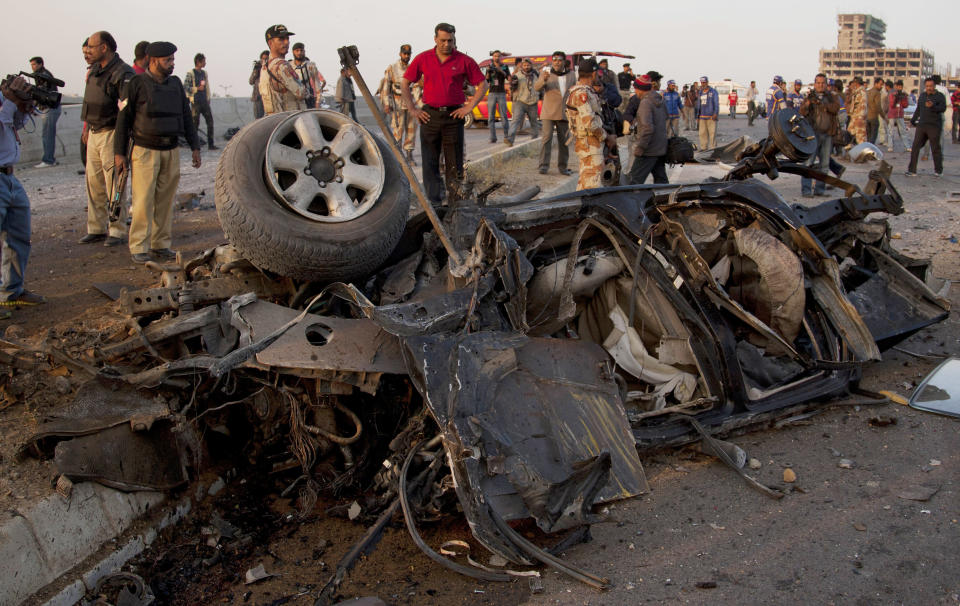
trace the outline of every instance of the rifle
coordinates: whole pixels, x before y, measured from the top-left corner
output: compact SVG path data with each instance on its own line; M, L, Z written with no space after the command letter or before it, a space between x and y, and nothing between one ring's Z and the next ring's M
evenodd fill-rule
M122 213L123 205L122 201L128 175L131 169L131 157L128 152L126 159L126 169L120 172L118 177L116 174L116 166L115 169L115 177L113 181L113 189L107 206L109 222L114 223L118 221Z

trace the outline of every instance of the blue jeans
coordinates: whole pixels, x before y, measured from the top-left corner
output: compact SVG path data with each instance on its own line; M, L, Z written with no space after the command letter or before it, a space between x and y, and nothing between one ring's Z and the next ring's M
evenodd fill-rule
M539 138L540 130L540 124L537 115L537 103L529 104L513 101L513 117L510 124L509 133L506 137L506 140L512 143L515 139L517 134L522 127L525 117L528 117L531 125L531 138Z
M491 141L496 141L496 125L495 121L496 115L496 109L499 105L499 110L503 124L504 138L508 137L509 120L506 99L506 93L490 93L487 98L488 120Z
M2 244L2 262L0 262L0 300L5 301L18 296L23 292L24 275L31 247L30 240L31 231L30 202L20 182L13 176L0 173L0 232L5 234Z
M903 136L906 132L903 118L890 118L888 121L887 144L887 151L895 151L895 140L894 135L899 140L902 147L906 150L908 146L906 144Z
M824 133L816 133L817 147L815 154L808 160L807 165L823 172L827 171L829 166L832 148L832 136ZM826 184L821 181L815 181L806 177L802 177L801 182L802 194L822 194L825 190Z
M55 164L56 138L56 125L61 113L61 106L56 108L47 110L43 115L41 120L43 153L42 162L49 164Z

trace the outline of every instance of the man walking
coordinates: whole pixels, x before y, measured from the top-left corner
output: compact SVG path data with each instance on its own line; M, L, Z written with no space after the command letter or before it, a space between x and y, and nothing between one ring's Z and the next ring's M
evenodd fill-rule
M379 93L382 108L388 119L393 136L405 152L406 160L413 165L417 165L413 156L417 126L417 121L410 109L404 103L402 93L402 79L411 59L411 45L403 44L400 48L398 60L386 68L383 81ZM412 88L412 92L415 103L419 104L422 97L422 91L420 83L415 83Z
M207 129L207 139L208 149L213 150L219 149L214 142L214 123L210 103L209 82L205 68L206 62L204 53L197 53L194 58L194 68L186 75L183 85L191 105L192 117L195 130L199 131L199 118L203 116Z
M533 68L529 59L525 58L520 62L520 69L515 71L509 82L509 90L512 100L513 116L509 134L506 140L507 145L513 145L517 134L523 126L524 119L528 117L531 127L531 138L535 139L540 137L540 125L537 113L537 109L539 96L534 87L539 75Z
M704 75L700 80L701 84L699 94L697 98L697 114L699 134L699 150L711 149L716 146L715 138L719 111L719 96L716 90L709 86L709 79Z
M558 171L565 176L573 173L567 168L569 151L568 144L568 125L565 108L569 91L576 83L576 77L568 67L566 55L563 51L555 51L552 56L550 67L544 67L534 86L535 90L543 93L543 101L541 109L541 148L539 156L539 174L546 174L549 167L553 134L555 129L558 143Z
M87 123L86 144L87 234L78 241L83 244L103 241L106 246L115 246L122 243L126 235L126 209L122 204L118 221L109 222L107 206L114 187L114 132L120 105L126 103L126 84L134 75L134 71L116 53L117 43L109 32L101 31L93 34L88 38L88 51L92 64L87 80L81 112L81 120Z
M804 99L799 108L799 113L807 117L815 133L817 144L816 153L808 160L808 165L824 173L828 170L833 145L832 140L838 130L837 117L840 106L839 100L836 95L827 89L827 79L825 74L816 74L813 91ZM813 181L809 178L803 176L801 180L802 196L809 197L816 195L824 195L826 184L821 181Z
M946 98L941 92L936 90L935 80L931 77L927 77L924 83L924 90L920 95L917 101L917 109L910 121L916 130L912 148L909 166L906 172L906 176L916 176L917 164L920 149L928 140L932 151L935 174L938 178L943 174L943 160L941 144L941 138L943 126L943 115L946 109Z
M748 126L752 126L757 114L757 107L756 103L759 96L759 92L756 86L756 81L751 81L746 93Z
M261 118L265 115L263 100L259 88L259 83L261 72L266 65L270 54L271 53L267 50L261 52L259 60L253 62L253 67L248 82L252 87L251 99L253 104L254 120Z
M293 57L292 66L297 74L300 81L305 87L306 91L306 95L304 101L307 109L312 109L318 107L318 99L322 99L323 90L326 84L325 80L318 70L315 63L309 60L305 53L305 47L302 42L298 42L293 45L292 50Z
M867 139L870 143L875 144L877 140L879 125L879 118L884 109L883 98L883 79L878 77L874 79L873 87L867 92L867 118L866 116Z
M633 144L634 161L629 174L629 184L643 184L652 171L655 184L668 183L665 166L665 158L667 150L667 109L663 99L657 90L652 90L652 83L649 77L644 75L637 80L636 87L640 102L635 121L636 133Z
M574 137L574 148L579 160L579 174L577 190L600 188L604 161L604 145L608 134L604 130L599 99L593 88L594 83L598 81L596 60L592 58L585 58L580 60L578 67L578 78L576 83L568 92L566 104L566 116Z
M905 130L904 119L904 111L909 102L907 95L903 91L903 81L899 80L895 83L893 92L890 95L887 116L888 122L887 145L887 152L895 152L895 136L907 153L912 149L906 145L904 141Z
M26 290L23 286L26 268L31 248L30 203L24 188L14 174L14 166L20 158L20 141L16 131L22 128L35 107L29 93L31 85L20 75L0 83L0 238L2 242L2 257L0 261L0 320L11 317L11 308L36 305L46 302L44 297Z
M337 82L335 93L335 101L338 106L338 111L346 115L350 115L354 121L358 121L355 109L356 96L349 70L343 67Z
M59 104L54 108L47 108L41 115L41 137L43 149L42 161L34 167L38 168L47 168L56 165L55 155L56 147L56 126L61 113L61 108ZM37 56L30 59L30 65L33 73L43 77L36 80L36 85L39 89L55 93L58 87L51 81L56 80L50 71L45 68L42 57Z
M506 87L510 77L509 70L501 61L502 53L498 49L491 53L492 60L487 69L486 78L489 93L487 99L488 123L491 143L497 142L496 127L496 121L498 109L504 132L504 139L508 139L509 131L509 121L506 98Z
M266 115L288 111L301 110L305 108L306 89L285 57L289 47L289 39L294 33L288 31L284 25L280 24L269 27L265 32L265 36L270 52L266 65L261 70L258 84Z
M772 119L775 113L786 106L786 99L784 89L784 79L779 75L775 75L773 79L773 83L769 88L766 94L767 118Z
M201 162L199 141L182 83L173 73L176 46L168 42L153 42L148 47L149 62L147 72L136 76L130 81L126 105L119 115L114 145L115 161L120 171L131 169L132 220L130 230L130 252L135 263L144 263L151 260L169 261L177 257L171 247L173 200L180 180L179 137L184 135L192 149L192 165L199 169ZM126 166L128 139L132 137L131 166Z
M667 92L662 95L667 114L667 137L675 137L679 136L680 129L679 125L681 112L683 107L683 102L680 95L677 91L676 81L671 79L667 83Z
M413 84L423 79L423 108L411 110L421 124L420 135L424 185L428 199L435 204L443 200L444 183L441 179L439 170L440 154L444 155L446 193L448 204L461 198L461 183L464 176L464 119L486 94L486 80L475 60L456 49L455 27L447 23L440 23L435 26L434 48L418 54L409 65L402 78L402 94L405 105L410 108L416 108L411 88ZM464 91L464 82L477 88L473 96L467 101Z

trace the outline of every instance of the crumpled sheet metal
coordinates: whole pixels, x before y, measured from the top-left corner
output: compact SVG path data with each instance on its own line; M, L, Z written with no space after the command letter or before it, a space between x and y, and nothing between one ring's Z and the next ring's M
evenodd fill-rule
M474 535L490 549L513 562L524 563L527 558L498 532L487 511L488 506L506 520L534 517L541 529L550 532L596 521L590 510L594 503L636 496L648 488L606 352L596 344L566 339L531 338L515 333L481 332L459 337L439 336L410 337L404 340L412 377L441 428L460 500Z
M858 144L851 149L849 153L850 157L854 162L863 163L873 160L879 161L883 160L884 154L882 150L872 143L866 142Z

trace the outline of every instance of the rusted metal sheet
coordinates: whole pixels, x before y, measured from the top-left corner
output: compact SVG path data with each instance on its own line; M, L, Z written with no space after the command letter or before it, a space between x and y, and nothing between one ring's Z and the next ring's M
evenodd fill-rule
M292 284L289 279L274 280L262 274L247 274L242 277L227 276L193 281L183 285L169 288L153 288L122 292L119 300L120 308L123 312L135 317L178 310L187 305L189 309L225 300L233 296L253 291L260 298L278 297L293 294Z

